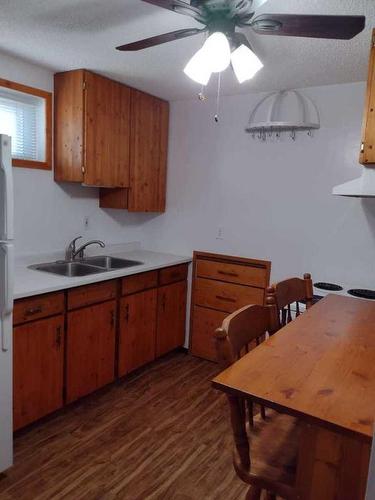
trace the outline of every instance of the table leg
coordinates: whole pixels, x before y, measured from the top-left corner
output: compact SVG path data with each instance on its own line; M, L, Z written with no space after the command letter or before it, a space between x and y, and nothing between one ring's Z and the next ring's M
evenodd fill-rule
M370 454L370 444L353 437L341 434L316 426L308 424L303 424L300 443L296 484L301 499L306 500L364 500L365 496Z

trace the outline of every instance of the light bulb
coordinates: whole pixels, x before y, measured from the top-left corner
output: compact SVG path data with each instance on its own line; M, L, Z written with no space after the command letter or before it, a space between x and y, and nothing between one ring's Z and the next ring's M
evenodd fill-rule
M184 73L190 78L198 83L202 85L207 85L209 80L211 76L211 71L208 66L206 59L206 55L202 47L190 60L184 69Z
M233 69L238 80L240 84L247 80L251 79L263 66L262 62L260 60L252 50L246 46L242 44L232 53L231 58Z
M230 46L229 42L227 38L222 32L216 32L208 37L202 48L204 52L206 59L206 63L209 67L212 72L220 72L225 70L229 66L231 57L230 50Z

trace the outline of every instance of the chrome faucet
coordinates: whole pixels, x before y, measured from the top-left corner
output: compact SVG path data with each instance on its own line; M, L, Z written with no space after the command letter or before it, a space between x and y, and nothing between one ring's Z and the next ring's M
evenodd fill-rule
M105 248L105 244L103 241L99 240L92 240L84 244L76 250L76 241L82 238L82 236L79 236L71 241L66 250L66 260L70 261L75 260L78 255L79 260L84 258L84 252L85 250L89 245L96 244L102 247L103 248Z

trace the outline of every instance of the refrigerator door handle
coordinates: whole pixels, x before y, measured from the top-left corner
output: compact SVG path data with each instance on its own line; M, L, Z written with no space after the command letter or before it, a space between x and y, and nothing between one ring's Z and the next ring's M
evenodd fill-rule
M2 293L1 316L1 329L0 333L1 339L1 349L5 351L9 350L11 341L10 337L12 332L11 329L6 328L4 324L13 310L13 300L14 278L14 245L7 243L3 243L0 248L3 252L4 271L2 288L3 287Z
M14 217L13 194L13 178L11 152L11 138L5 135L0 136L1 141L0 148L0 171L1 197L0 202L2 205L2 213L1 217L2 223L0 229L0 240L13 240L14 236L13 232Z

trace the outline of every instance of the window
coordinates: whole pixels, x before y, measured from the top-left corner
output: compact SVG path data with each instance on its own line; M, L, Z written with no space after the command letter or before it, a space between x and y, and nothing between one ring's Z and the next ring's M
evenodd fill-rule
M12 137L12 148L13 166L47 169L51 169L51 123L52 119L51 104L51 94L47 92L4 80L0 79L0 132L8 135Z

